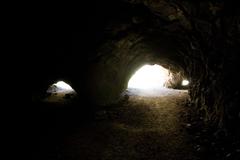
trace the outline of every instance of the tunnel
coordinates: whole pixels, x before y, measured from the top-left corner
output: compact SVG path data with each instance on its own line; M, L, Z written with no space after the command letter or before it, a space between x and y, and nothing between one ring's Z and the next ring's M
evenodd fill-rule
M238 76L240 20L238 9L239 5L235 1L215 0L198 1L178 0L169 1L165 0L103 0L101 1L84 1L78 4L53 4L54 7L48 7L44 4L36 6L29 18L31 22L31 43L29 47L31 51L30 60L32 70L30 83L31 93L31 105L28 116L32 119L31 124L33 148L31 152L33 159L176 159L240 159L240 136L239 80ZM166 69L170 76L164 83L165 97L145 97L129 94L128 84L133 75L145 65L153 66L158 65ZM47 102L56 91L52 85L59 81L69 84L74 91L74 95L67 93L60 97L64 99L64 103L55 103ZM172 131L169 125L177 126ZM176 108L170 108L174 104Z

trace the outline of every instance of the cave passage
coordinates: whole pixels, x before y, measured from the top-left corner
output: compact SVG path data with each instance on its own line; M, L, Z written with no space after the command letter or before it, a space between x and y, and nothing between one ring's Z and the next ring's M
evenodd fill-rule
M123 101L114 107L110 105L96 111L93 116L93 120L89 120L83 123L81 119L86 119L88 112L82 113L75 109L73 110L68 105L62 110L58 110L52 114L52 112L39 115L41 118L40 124L45 124L43 128L36 128L40 133L44 131L47 133L40 135L41 140L37 144L39 145L35 151L34 158L51 159L51 156L58 157L65 159L87 159L91 160L100 159L123 159L130 160L145 159L154 160L158 159L169 160L198 160L194 151L194 146L186 130L187 124L181 116L186 112L185 101L188 96L184 90L167 89L164 96L158 97L150 96L150 97L135 95L129 95L128 101ZM45 126L50 126L51 130L46 132ZM55 123L53 128L50 124Z
M32 138L33 145L29 145L33 150L33 160L50 160L59 159L74 160L85 159L94 160L98 159L107 160L200 160L208 159L215 160L240 160L240 79L237 75L240 58L240 24L239 3L229 0L208 0L204 1L174 0L93 0L69 5L58 3L59 7L53 7L43 4L32 5L31 11L24 11L24 16L16 16L21 23L30 22L25 28L30 33L28 38L19 26L13 30L21 34L17 37L16 42L24 41L24 48L16 52L17 56L12 56L11 60L21 62L8 73L14 76L13 80L18 77L23 78L15 75L15 69L24 64L18 57L23 57L31 75L27 84L31 89L31 107L27 107L27 112L22 108L23 114L17 114L27 120L27 127L26 134ZM21 56L20 51L29 51L29 56ZM19 71L20 76L25 72L24 68ZM24 37L31 43L25 43ZM9 49L16 48L14 44ZM17 123L21 118L16 118Z

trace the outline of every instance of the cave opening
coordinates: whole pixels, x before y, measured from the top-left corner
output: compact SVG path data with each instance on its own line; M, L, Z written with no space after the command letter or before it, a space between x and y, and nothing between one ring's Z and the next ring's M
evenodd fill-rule
M171 75L170 71L159 65L155 64L156 65L145 65L135 72L130 79L128 83L128 88L143 89L160 89L165 87L167 85L165 85L168 80L171 79Z
M58 82L51 85L47 91L47 92L51 93L49 92L56 92L60 93L61 92L69 93L70 92L74 92L73 88L68 84L66 82L62 81L58 81Z
M67 83L63 81L57 81L57 82L50 85L46 92L46 98L44 100L45 102L49 102L62 103L68 101L73 100L73 98L75 98L77 94L75 90Z
M184 79L182 82L182 86L188 86L189 85L189 81Z
M178 74L173 74L170 70L160 65L156 64L151 65L147 64L142 66L131 76L131 77L128 82L128 86L126 90L126 93L131 96L132 95L136 96L151 97L167 96L174 93L179 92L187 92L189 82L187 79L183 79L181 74L179 79Z

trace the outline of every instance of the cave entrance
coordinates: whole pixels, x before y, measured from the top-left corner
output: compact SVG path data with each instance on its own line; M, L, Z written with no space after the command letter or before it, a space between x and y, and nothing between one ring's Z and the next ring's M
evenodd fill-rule
M128 86L127 91L129 95L148 96L152 97L155 96L162 96L166 94L168 94L170 89L167 88L167 83L172 77L172 76L171 72L167 69L159 65L155 64L156 65L144 65L133 74L128 83Z
M143 89L160 89L164 87L165 87L166 82L171 78L171 75L169 70L159 65L155 64L156 65L146 65L142 66L139 70L138 69L135 73L130 79L128 83L128 88Z
M76 93L76 92L70 85L63 81L56 81L58 82L51 84L53 85L50 85L46 92L47 92L47 96L44 101L49 102L57 102L55 103L59 102L60 103L70 101L74 99L72 98L75 98L77 94Z

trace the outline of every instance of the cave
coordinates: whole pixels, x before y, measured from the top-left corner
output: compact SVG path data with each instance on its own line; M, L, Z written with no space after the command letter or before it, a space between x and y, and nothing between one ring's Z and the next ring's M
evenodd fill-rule
M239 6L236 2L223 0L209 0L201 1L175 0L171 1L163 0L103 0L101 1L83 1L77 4L53 4L54 8L44 4L36 4L35 8L27 16L31 22L29 44L28 44L31 73L31 79L28 84L31 90L31 105L28 110L27 117L32 120L26 123L33 134L29 135L32 159L52 159L107 159L160 159L167 160L230 159L235 160L240 159L240 114L238 66L239 62L240 25ZM149 81L146 86L138 81L135 86L131 81L135 74L145 66L157 66L165 69L165 79L158 81ZM151 77L149 69L140 79ZM142 93L147 88L151 88L155 92L147 93ZM59 95L62 100L50 97ZM154 76L164 76L154 72ZM58 88L58 84L63 87Z

